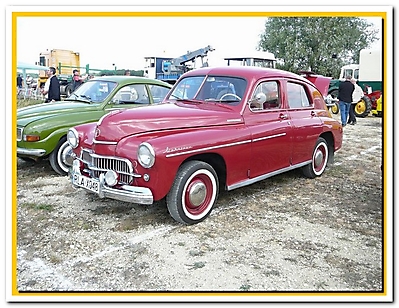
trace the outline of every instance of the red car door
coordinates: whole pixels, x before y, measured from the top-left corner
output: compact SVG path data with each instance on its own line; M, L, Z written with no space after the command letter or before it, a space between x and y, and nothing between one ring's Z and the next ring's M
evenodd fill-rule
M252 139L249 178L255 178L271 172L289 167L290 165L292 130L287 109L282 108L282 102L280 92L280 87L278 81L266 81L258 84L252 97L253 98L262 93L266 95L266 102L259 104L254 102L249 105L245 113L245 121L246 125L250 131Z
M322 123L315 110L312 101L313 103L312 93L319 93L315 88L312 92L308 85L299 83L287 82L286 86L287 88L287 100L289 108L288 111L290 121L292 129L292 152L291 165L296 165L309 160L312 158L312 153L318 137L322 131Z

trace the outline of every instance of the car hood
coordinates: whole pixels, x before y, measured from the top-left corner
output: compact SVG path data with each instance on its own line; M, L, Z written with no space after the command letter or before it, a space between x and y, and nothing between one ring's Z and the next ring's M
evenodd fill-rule
M99 104L92 104L76 102L57 102L53 103L49 103L30 106L18 109L17 112L17 125L25 126L31 122L41 119L58 116L65 114L71 115L72 114L92 111L98 109Z
M182 129L198 127L205 127L221 125L230 125L242 122L242 118L239 112L226 105L207 103L197 103L199 104L178 102L176 103L164 103L131 110L113 111L102 118L99 122L96 140L113 141L118 141L128 136L154 131L158 131L174 129Z

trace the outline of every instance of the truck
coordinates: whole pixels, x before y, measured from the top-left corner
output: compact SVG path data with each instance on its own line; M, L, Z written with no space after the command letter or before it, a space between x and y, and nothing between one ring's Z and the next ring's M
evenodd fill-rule
M382 110L377 110L377 101L382 93L382 59L380 50L362 49L359 55L359 63L346 65L341 68L339 79L331 79L328 93L334 98L338 98L338 93L339 83L344 80L348 75L357 80L357 82L364 92L363 98L356 104L355 111L355 116L363 118L371 114L378 116L382 116ZM339 112L338 103L330 109L336 114Z
M195 68L196 61L199 57L201 61L201 67L205 67L208 66L208 62L204 62L204 58L209 54L207 53L216 50L209 45L194 51L189 51L185 54L176 58L162 57L153 56L145 57L144 75L147 77L164 81L173 84L179 79L182 74Z
M227 66L252 66L270 68L276 68L276 59L273 53L266 52L260 51L255 51L257 52L252 52L247 55L227 57L224 58L225 61L227 61Z
M65 96L69 96L71 92L72 87L71 86L73 71L75 69L80 69L80 53L70 50L58 49L54 49L48 50L48 49L40 53L38 65L49 67L55 67L57 70L57 78L59 79L61 95ZM39 71L37 86L40 87L44 87L45 82L47 81L48 77L45 71Z

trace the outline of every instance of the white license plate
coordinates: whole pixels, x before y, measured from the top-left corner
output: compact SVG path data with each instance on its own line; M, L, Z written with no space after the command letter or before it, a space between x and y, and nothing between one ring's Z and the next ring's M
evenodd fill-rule
M82 175L74 174L73 177L73 184L74 184L80 187L87 189L96 193L99 193L99 181L92 179Z

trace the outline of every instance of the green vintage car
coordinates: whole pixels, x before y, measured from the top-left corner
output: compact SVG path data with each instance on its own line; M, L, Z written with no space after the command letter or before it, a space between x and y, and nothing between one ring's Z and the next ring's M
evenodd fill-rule
M69 166L73 162L70 158L71 149L68 144L66 136L69 128L81 124L98 121L104 115L111 111L160 103L164 98L171 88L170 84L157 80L143 77L127 76L103 76L86 81L67 98L61 102L47 103L17 109L17 156L24 160L36 160L48 158L52 168L60 175L67 175Z

